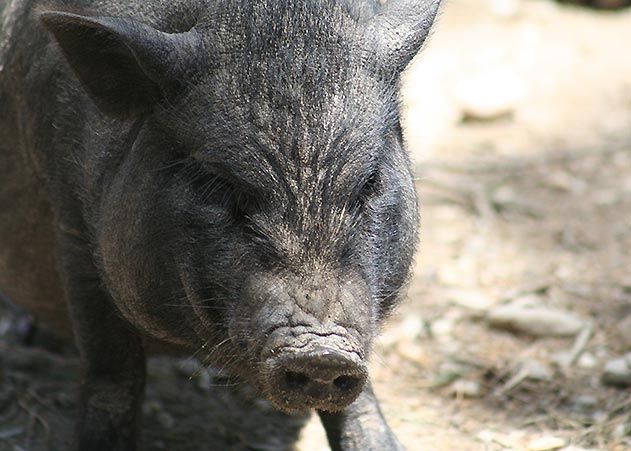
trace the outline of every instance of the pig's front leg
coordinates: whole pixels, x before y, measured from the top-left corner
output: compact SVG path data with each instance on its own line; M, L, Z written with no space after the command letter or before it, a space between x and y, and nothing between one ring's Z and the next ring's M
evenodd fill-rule
M378 401L368 384L354 402L341 412L333 413L319 411L318 413L325 428L332 451L400 451L404 449L387 424L381 412Z
M125 322L115 310L108 295L102 290L102 284L83 240L73 234L60 233L60 257L66 294L72 319L76 342L80 352L83 369L83 381L81 389L81 403L76 434L76 450L81 451L133 451L137 449L140 410L145 380L145 358L141 340L131 326Z

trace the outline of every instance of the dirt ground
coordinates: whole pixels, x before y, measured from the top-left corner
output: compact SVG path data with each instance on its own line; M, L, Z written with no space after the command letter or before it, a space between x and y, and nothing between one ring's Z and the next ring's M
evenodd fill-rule
M631 351L631 20L631 9L605 13L543 0L452 0L446 7L425 52L407 72L403 99L406 134L415 163L422 206L421 244L407 300L385 328L373 360L371 376L389 422L408 450L631 450L631 390L623 384L614 384L604 376L607 363ZM143 450L328 450L318 418L291 418L276 411L224 375L200 368L193 360L151 359L145 413ZM56 352L18 346L10 338L17 327L13 311L0 309L0 451L67 450L76 408L77 360L71 348ZM497 320L506 305L538 310L518 324Z

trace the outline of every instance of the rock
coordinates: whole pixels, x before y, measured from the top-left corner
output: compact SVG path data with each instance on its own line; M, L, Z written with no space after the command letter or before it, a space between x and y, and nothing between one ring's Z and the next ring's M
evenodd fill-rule
M454 382L450 387L450 393L456 397L461 398L476 398L480 397L481 393L481 388L479 382L471 380L459 379Z
M486 429L479 432L476 436L477 439L484 443L488 445L499 445L503 448L510 449L516 449L519 441L513 434L505 434L492 431Z
M455 326L455 322L453 318L446 317L442 318L436 320L431 323L431 330L432 336L436 337L440 337L451 336L453 332Z
M459 379L468 372L467 368L466 368L461 365L454 362L445 362L440 365L438 373L435 376L431 385L433 388L442 387L446 386Z
M574 397L572 401L573 406L575 410L581 412L590 411L594 409L598 404L598 400L596 397L589 395L579 395Z
M537 337L550 337L554 336L559 337L575 335L588 324L588 323L572 313L558 309L540 305L525 305L517 303L512 303L496 307L487 314L487 318L491 326L509 331L523 333Z
M479 284L478 276L477 256L475 259L471 254L464 254L452 262L442 266L438 272L438 280L441 285L449 287L474 287Z
M414 341L427 335L428 326L421 316L416 314L408 313L399 323L390 325L379 337L379 342L381 346L388 347L394 346L405 341Z
M497 300L482 291L478 290L452 290L449 294L449 301L459 306L476 311L485 311L497 304Z
M428 360L424 348L420 344L415 342L409 341L403 341L398 344L396 349L401 356L405 359L411 362L416 363L422 366L426 365Z
M631 316L627 316L619 322L616 326L617 333L620 343L625 350L631 350Z
M512 300L509 305L511 305L525 308L530 307L537 307L542 306L545 302L543 298L539 295L535 294L525 294L520 296L519 296ZM549 286L546 290L547 291L551 290Z
M625 356L611 360L606 363L603 371L602 380L604 384L608 385L624 387L631 385L631 353L625 354Z
M416 339L423 335L426 326L423 320L420 315L407 315L403 320L399 326L400 336L410 339Z
M567 351L563 351L552 356L552 360L563 370L566 371L573 365L574 365L584 352L593 334L593 326L588 323L576 336L572 348Z
M511 378L495 391L495 395L501 395L509 392L518 386L523 382L527 380L544 381L551 381L555 374L549 366L539 361L532 359L528 359L520 363Z
M585 180L581 179L565 170L559 169L551 172L547 177L546 182L551 188L578 195L583 194L588 191L589 185Z
M524 96L525 88L519 75L507 69L486 70L467 78L456 91L457 100L460 106L462 122L487 122L511 118L520 99Z
M626 423L620 423L615 426L612 431L612 437L616 439L617 440L622 440L631 435L631 425L630 425Z
M588 352L584 352L579 358L577 362L577 366L580 368L585 369L591 369L595 367L598 363L598 361L594 355Z
M527 379L545 381L549 381L553 379L553 372L551 368L547 365L539 361L532 359L534 360L527 360L522 363L520 367L520 373L523 373Z
M499 205L510 204L518 202L518 196L516 192L514 187L510 185L502 185L495 190L492 194L492 199L493 203Z
M498 18L503 19L509 19L513 18L517 16L519 11L520 3L518 0L489 0L489 7L492 14Z
M592 197L594 204L601 206L612 206L618 204L622 201L621 196L618 190L610 189L600 189L602 190L597 190L592 193Z
M603 423L609 419L609 413L605 411L601 410L600 410L593 412L591 416L591 420L593 424L598 424Z
M528 451L544 451L555 450L560 449L566 446L567 440L563 438L551 436L546 436L531 441L527 446Z

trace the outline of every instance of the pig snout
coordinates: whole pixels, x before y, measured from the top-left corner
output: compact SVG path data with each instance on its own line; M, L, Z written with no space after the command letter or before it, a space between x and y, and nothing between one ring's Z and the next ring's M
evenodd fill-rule
M268 373L268 383L271 389L275 392L273 400L282 407L289 409L298 409L306 407L311 407L323 410L339 410L352 402L360 393L366 380L366 368L361 362L357 362L345 353L332 349L322 348L308 353L297 351L283 351L277 356L268 359L266 363L271 369Z
M279 346L269 347L263 354L263 383L269 399L282 410L297 411L312 408L328 411L339 411L354 401L362 390L367 380L367 370L365 361L357 351L348 348L348 340L338 335L319 335L307 333L297 336L296 343Z

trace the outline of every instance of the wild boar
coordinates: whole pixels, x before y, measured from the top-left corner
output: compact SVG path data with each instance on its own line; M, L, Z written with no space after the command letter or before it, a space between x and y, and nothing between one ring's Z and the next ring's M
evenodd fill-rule
M0 288L60 333L72 329L85 371L76 441L78 450L136 450L147 351L166 347L199 356L205 364L225 367L280 409L288 412L317 409L334 450L393 450L401 447L385 422L368 382L367 363L378 328L401 297L410 270L417 234L417 205L410 162L403 145L398 100L401 73L424 43L439 8L440 0L392 0L384 5L376 1L336 0L174 0L69 0L37 7L32 0L8 0L3 9L0 36Z

